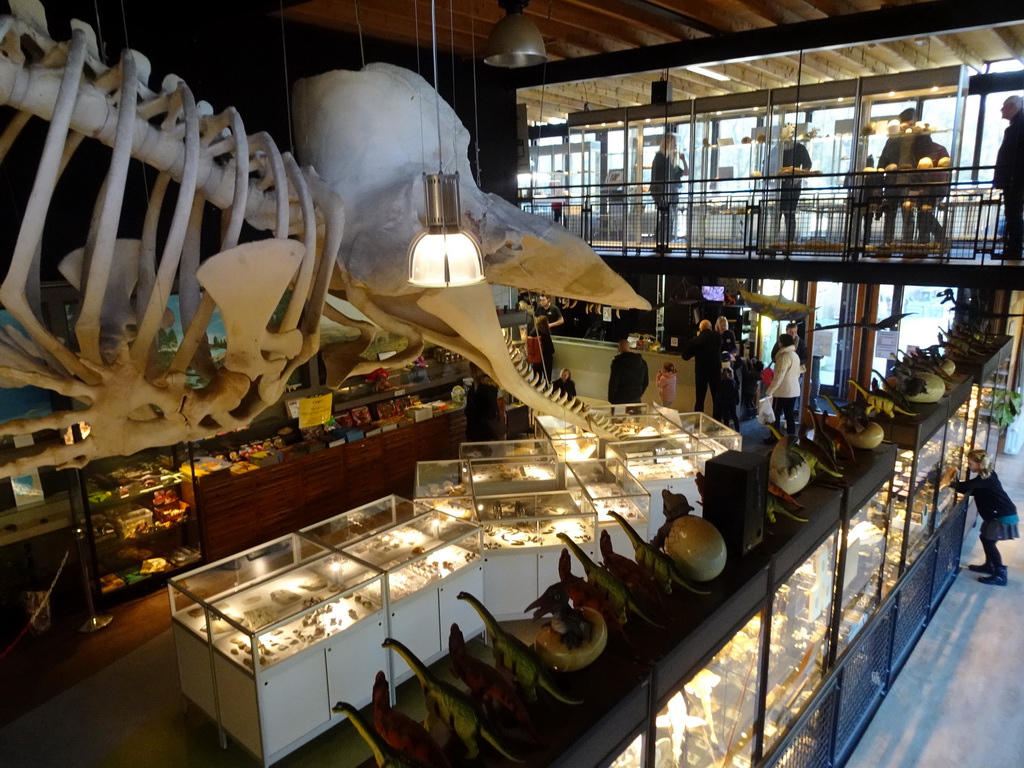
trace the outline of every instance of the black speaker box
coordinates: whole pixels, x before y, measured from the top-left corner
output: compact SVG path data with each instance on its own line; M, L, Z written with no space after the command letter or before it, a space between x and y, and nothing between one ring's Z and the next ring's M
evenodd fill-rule
M769 462L767 456L730 450L707 461L705 468L703 517L720 531L730 554L743 556L762 541L765 527Z
M651 104L665 104L672 101L672 85L668 80L651 81Z

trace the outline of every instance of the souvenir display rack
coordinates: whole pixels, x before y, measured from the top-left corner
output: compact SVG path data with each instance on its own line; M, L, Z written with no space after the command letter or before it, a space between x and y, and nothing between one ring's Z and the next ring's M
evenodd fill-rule
M149 449L127 457L117 456L94 461L79 472L84 502L85 527L92 563L95 594L110 598L161 582L167 577L199 562L202 554L195 506L182 491L184 477L178 467L188 459L185 446L180 444L167 448Z

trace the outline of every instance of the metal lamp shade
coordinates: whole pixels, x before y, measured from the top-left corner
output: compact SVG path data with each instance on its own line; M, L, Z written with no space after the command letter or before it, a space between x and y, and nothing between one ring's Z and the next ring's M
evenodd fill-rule
M547 59L543 38L535 24L521 13L509 13L495 25L488 40L484 55L485 64L508 68L520 68L544 63Z
M423 287L452 287L476 284L484 280L482 256L479 246L474 238L461 230L461 211L457 174L431 174L424 176L424 188L426 196L427 229L415 237L410 246L408 283Z

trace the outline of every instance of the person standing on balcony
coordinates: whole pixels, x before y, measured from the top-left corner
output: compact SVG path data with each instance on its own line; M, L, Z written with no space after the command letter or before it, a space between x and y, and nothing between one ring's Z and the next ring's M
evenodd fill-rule
M669 242L676 238L676 215L682 183L682 177L688 175L689 171L685 155L678 150L676 135L666 132L661 142L660 148L652 161L650 190L657 209L656 238L656 251L667 252Z
M800 170L810 170L812 166L810 155L805 145L795 140L795 124L787 123L780 131L780 142L773 151L770 163L771 174L785 177L779 183L778 199L779 215L785 221L786 243L793 243L795 236L796 211L801 192L802 182L798 174ZM776 233L778 228L773 228Z
M1007 260L1020 260L1022 256L1022 236L1024 236L1024 101L1020 95L1014 95L1007 98L1002 105L1001 114L1009 123L997 154L992 186L1003 191L1005 229L1002 259Z
M916 110L908 107L899 114L898 120L890 121L888 126L889 136L879 157L878 167L885 172L883 239L885 244L890 246L897 242L895 234L896 220L896 211L900 211L902 223L901 241L913 240L915 206L910 198L909 184L913 175L905 172L917 169L917 158L914 153L914 141L913 126L916 120Z

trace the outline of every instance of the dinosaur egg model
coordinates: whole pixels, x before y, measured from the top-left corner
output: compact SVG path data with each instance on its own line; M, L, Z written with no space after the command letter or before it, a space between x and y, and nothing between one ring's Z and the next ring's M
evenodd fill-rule
M940 168L944 168L949 167L951 163L951 159L948 157L943 157L938 160L937 165Z
M715 526L702 518L691 515L685 515L675 520L666 538L664 547L665 551L677 565L687 579L699 582L708 581L718 576L725 567L727 555L725 542L721 534Z
M551 670L559 672L570 672L584 668L594 662L607 646L607 626L604 620L596 610L584 606L580 608L591 627L591 637L578 647L570 649L563 641L562 637L548 622L541 628L534 642L534 647L543 664Z
M935 166L932 158L928 157L923 157L918 160L918 169L931 169Z
M931 403L938 402L945 393L945 383L939 376L925 372L916 372L915 377L923 382L923 391L913 393L907 392L902 393L908 402L917 403ZM898 381L894 376L886 379L886 386L893 391L900 391Z
M854 449L872 450L880 445L884 438L884 429L877 422L869 421L866 426L858 431L853 426L842 420L829 420L841 433Z

